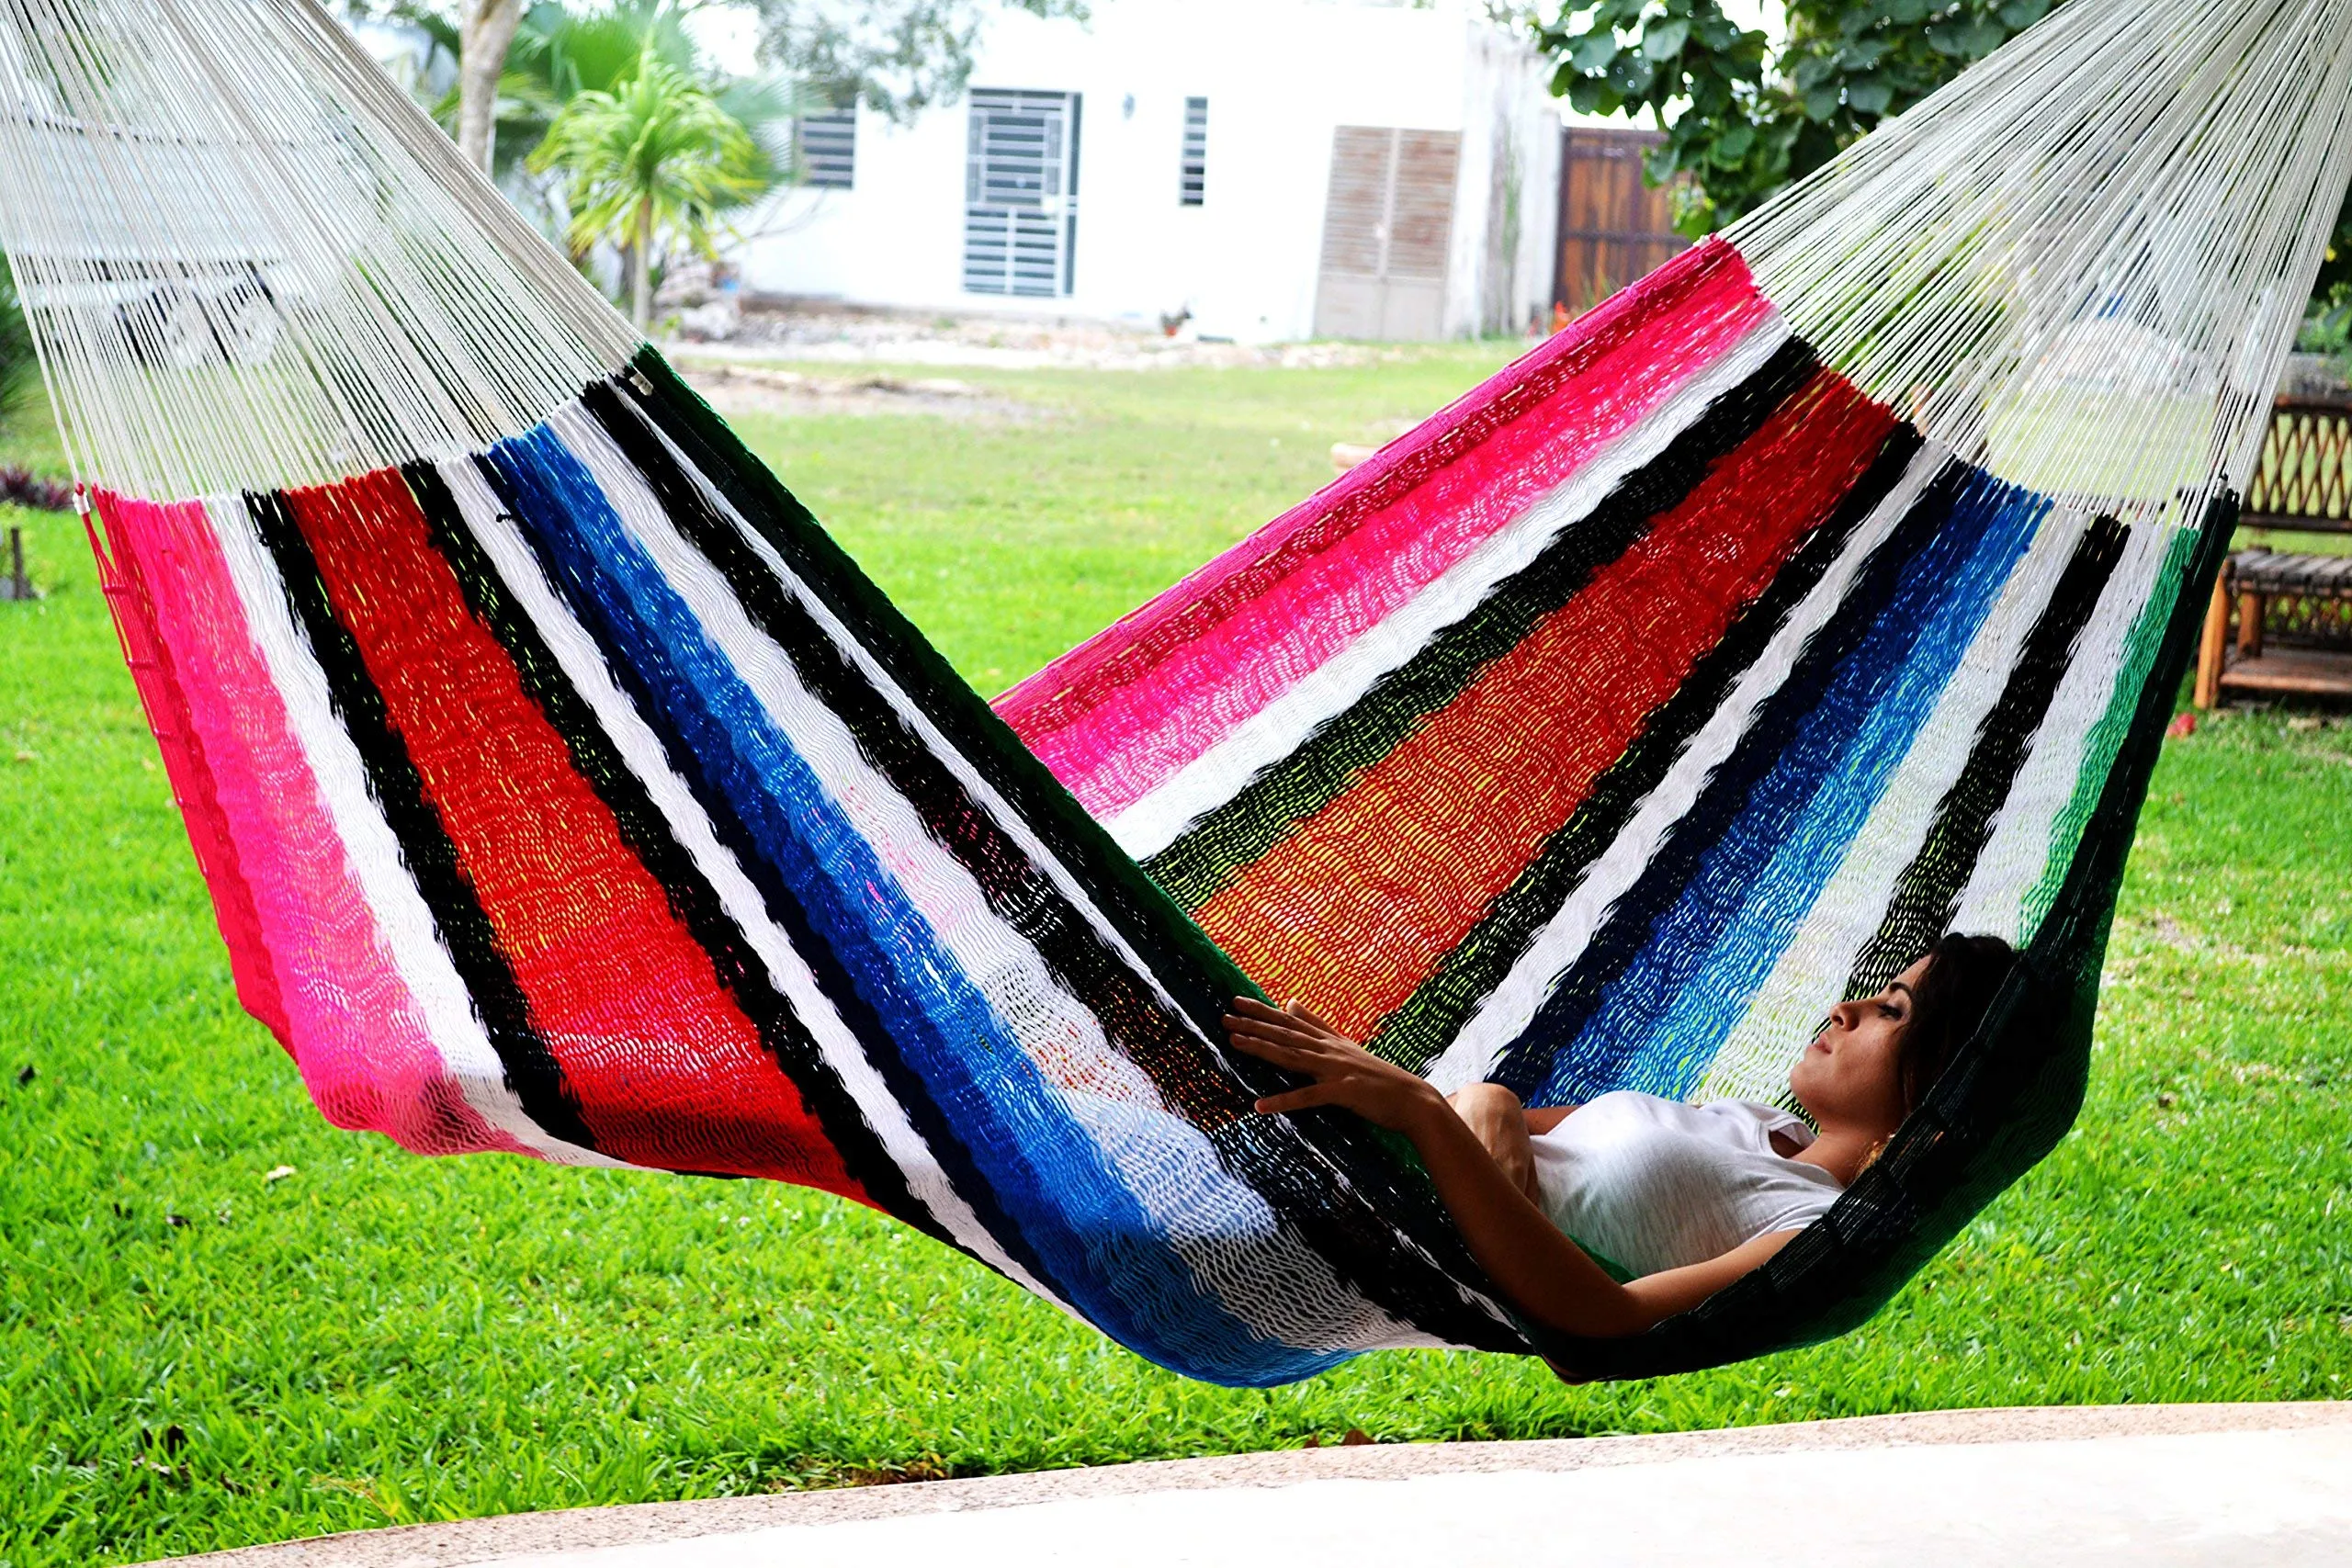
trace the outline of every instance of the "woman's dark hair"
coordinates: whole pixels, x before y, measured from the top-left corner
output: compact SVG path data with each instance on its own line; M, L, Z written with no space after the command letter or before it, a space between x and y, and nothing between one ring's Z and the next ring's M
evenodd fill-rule
M1975 1033L2015 964L2018 954L2008 942L1996 936L1948 933L1928 949L1927 968L1913 991L1911 1013L1898 1043L1898 1077L1905 1114L1912 1112L1960 1050Z

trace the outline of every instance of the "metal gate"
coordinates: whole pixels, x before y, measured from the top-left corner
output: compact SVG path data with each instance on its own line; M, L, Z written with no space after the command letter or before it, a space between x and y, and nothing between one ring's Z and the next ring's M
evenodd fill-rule
M967 292L1035 297L1065 296L1073 288L1080 99L1079 94L981 89L970 94L963 284Z

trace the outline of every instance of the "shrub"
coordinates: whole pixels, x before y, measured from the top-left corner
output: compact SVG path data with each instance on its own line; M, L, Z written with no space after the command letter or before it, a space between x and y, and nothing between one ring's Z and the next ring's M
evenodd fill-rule
M20 467L0 467L0 504L13 504L31 509L56 512L70 511L74 506L71 485L40 477Z

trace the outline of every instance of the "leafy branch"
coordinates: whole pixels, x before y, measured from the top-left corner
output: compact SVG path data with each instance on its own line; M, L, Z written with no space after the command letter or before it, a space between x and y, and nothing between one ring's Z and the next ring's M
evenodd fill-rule
M1716 0L1567 0L1553 20L1532 22L1539 46L1558 62L1553 87L1582 113L1648 112L1667 136L1645 162L1653 184L1678 181L1677 226L1694 239L1750 210L1783 186L1817 168L1890 115L1899 113L2047 14L2054 0L1789 0L1787 38L1776 52L1764 33L1734 24Z

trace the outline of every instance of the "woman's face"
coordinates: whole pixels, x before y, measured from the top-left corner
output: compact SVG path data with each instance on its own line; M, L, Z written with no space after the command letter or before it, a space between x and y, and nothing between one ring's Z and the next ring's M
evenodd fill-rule
M1881 1134L1891 1134L1904 1118L1899 1067L1899 1043L1913 1011L1915 988L1926 972L1928 961L1924 956L1889 983L1878 996L1838 1003L1792 1069L1790 1083L1794 1097L1825 1129L1832 1123L1859 1126Z

